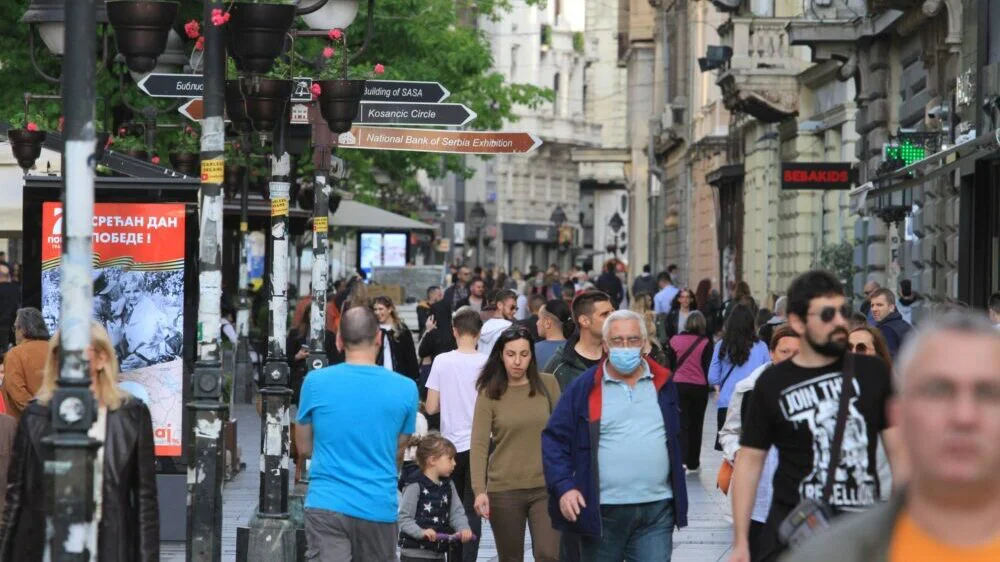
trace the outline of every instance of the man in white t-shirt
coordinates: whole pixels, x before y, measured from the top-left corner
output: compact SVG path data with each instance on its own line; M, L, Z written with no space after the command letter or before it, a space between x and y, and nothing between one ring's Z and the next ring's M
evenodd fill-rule
M488 356L478 352L477 347L483 324L479 313L467 305L456 310L452 318L452 329L458 346L456 350L439 355L434 359L426 385L427 395L425 410L430 415L440 412L442 435L455 445L457 453L455 458L456 466L451 477L462 500L473 532L477 537L481 535L481 521L473 508L474 497L471 490L470 463L471 432L477 395L476 382ZM478 541L462 544L462 561L475 562L478 555Z

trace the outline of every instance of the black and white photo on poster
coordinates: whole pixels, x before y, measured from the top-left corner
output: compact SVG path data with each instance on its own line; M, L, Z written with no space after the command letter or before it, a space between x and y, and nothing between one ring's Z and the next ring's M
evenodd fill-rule
M798 427L804 423L811 434L813 455L812 470L804 477L799 486L799 497L820 500L828 476L827 472L835 429L843 378L840 372L825 374L784 389L780 395L780 405L783 416ZM868 426L864 417L857 407L861 389L858 380L853 379L854 390L848 409L840 460L834 472L834 483L829 503L838 508L847 510L868 507L878 499L878 483L870 467Z

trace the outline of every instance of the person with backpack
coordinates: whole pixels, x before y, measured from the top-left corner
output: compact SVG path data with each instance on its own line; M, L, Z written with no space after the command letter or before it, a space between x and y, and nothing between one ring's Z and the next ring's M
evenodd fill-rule
M669 342L674 360L671 366L677 388L680 410L680 443L684 468L690 472L697 472L700 468L700 457L705 411L707 407L709 388L707 375L713 356L713 348L710 337L706 337L706 318L696 310L688 314L684 331L672 337Z

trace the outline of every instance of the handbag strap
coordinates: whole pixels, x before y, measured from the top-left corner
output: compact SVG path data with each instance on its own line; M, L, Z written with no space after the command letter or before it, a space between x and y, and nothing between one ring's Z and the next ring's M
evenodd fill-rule
M675 370L679 370L681 368L685 361L700 344L703 339L707 339L703 336L699 336L689 348L685 352L678 360L676 366Z
M732 373L736 366L735 364L732 364L726 375L724 376L719 385L720 392L723 387Z
M826 475L826 481L823 489L822 502L828 505L832 492L835 474L841 458L841 451L846 425L846 420L853 391L854 367L853 354L848 352L845 356L842 377L842 387L839 399L838 412Z

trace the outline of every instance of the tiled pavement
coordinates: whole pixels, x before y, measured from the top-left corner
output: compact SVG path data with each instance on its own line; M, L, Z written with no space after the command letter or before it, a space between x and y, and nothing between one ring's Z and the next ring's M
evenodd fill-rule
M715 487L715 478L722 456L713 449L715 429L715 409L713 401L706 412L701 472L688 476L688 490L690 505L688 527L674 534L673 562L724 562L731 540L731 526L726 516L729 510L726 498ZM238 421L239 442L247 469L225 485L224 492L224 507L222 561L234 562L236 552L236 527L245 525L257 506L260 435L260 422L253 405L236 406L235 414ZM479 557L480 562L491 562L496 560L495 542L485 521ZM161 549L161 561L166 562L184 562L184 543L164 543ZM525 561L533 561L529 546L526 550Z

